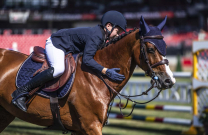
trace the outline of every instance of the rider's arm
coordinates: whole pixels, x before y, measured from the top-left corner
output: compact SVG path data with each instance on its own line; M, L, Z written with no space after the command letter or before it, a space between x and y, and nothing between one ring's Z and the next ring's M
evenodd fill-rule
M104 67L99 64L94 60L94 56L96 52L98 49L98 45L102 43L102 40L96 37L90 37L90 38L86 43L83 55L83 64L84 64L94 70L99 71L97 72L102 72L102 71Z
M126 78L125 77L125 76L118 73L116 73L120 71L120 68L115 68L109 69L105 68L99 64L94 60L94 56L98 48L98 45L101 44L101 40L98 40L100 39L93 37L95 38L91 37L93 38L90 38L85 46L83 57L83 63L92 69L102 73L103 74L107 75L109 78L115 81L121 81Z

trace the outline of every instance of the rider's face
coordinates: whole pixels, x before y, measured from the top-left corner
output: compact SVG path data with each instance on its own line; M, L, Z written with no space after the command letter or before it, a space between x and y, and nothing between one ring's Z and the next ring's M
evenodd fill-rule
M110 36L110 39L112 39L118 36L120 36L118 35L124 31L119 27L117 25L113 30L113 31ZM106 26L106 27L110 32L112 30L112 26L109 22Z
M119 35L122 31L123 30L119 27L115 27L113 31L110 36L110 40L112 38L118 37L116 36L120 36Z

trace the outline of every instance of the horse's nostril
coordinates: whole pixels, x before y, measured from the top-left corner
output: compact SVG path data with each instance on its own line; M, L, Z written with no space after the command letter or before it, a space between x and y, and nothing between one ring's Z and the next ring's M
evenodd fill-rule
M170 84L171 82L171 80L170 79L166 79L165 82L165 83Z
M167 89L172 87L173 85L172 81L170 80L172 79L165 79L162 86L163 86L163 88Z

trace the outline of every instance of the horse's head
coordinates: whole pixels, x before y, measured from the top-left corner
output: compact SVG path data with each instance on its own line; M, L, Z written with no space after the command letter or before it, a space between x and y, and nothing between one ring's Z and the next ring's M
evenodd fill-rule
M155 82L158 89L162 90L164 89L171 88L174 84L176 81L170 69L168 64L168 60L165 58L166 52L166 44L163 39L163 37L161 33L161 31L164 26L166 22L167 16L158 26L152 27L154 26L148 26L145 21L143 17L141 17L140 22L140 30L137 38L139 39L135 46L133 50L134 52L134 57L139 67L143 69L146 73L148 75L152 78L152 83Z

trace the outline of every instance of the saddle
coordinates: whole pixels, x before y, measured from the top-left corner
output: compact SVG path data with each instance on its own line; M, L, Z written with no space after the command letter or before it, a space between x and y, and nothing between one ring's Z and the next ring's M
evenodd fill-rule
M71 75L75 70L76 66L75 61L72 55L72 53L68 53L70 54L65 55L65 70L63 74L59 77L52 80L46 83L42 86L42 90L48 92L52 92L57 90L63 86L67 81L70 77ZM44 48L37 46L35 46L34 49L34 51L32 55L32 60L36 62L43 63L41 68L36 71L33 75L34 76L39 73L49 68L49 65L47 59L46 60L45 50Z

